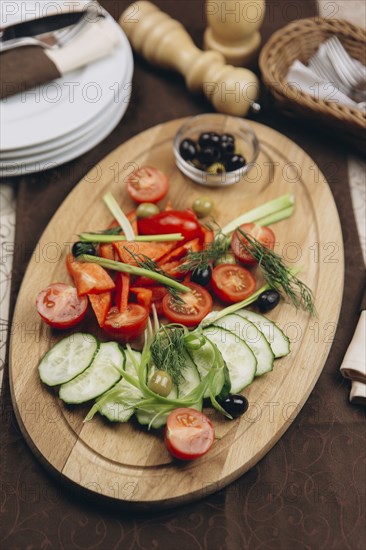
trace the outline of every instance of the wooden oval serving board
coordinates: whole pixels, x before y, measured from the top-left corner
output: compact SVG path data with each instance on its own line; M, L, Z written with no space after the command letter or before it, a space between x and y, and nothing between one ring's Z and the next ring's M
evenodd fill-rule
M22 432L38 458L61 477L85 489L131 507L165 507L191 501L220 489L243 474L268 452L288 427L305 402L321 372L330 349L338 318L343 290L343 248L339 219L330 189L314 162L295 144L279 133L257 123L250 123L259 138L261 150L257 163L244 182L222 189L203 188L187 179L176 169L172 148L172 140L183 118L151 128L120 146L89 172L62 204L46 229L31 259L18 298L13 321L10 355L10 380L13 403ZM296 212L290 219L276 224L277 249L288 263L304 266L299 277L313 289L318 316L314 318L284 302L269 314L290 338L292 351L288 357L276 361L273 371L259 378L244 392L250 403L247 413L239 419L230 422L211 409L206 410L215 425L218 438L209 453L200 459L186 463L175 462L165 449L161 432L147 431L132 421L127 424L109 424L97 415L91 423L82 423L90 406L67 407L58 399L57 393L40 382L37 366L42 355L62 336L51 331L38 317L34 304L37 293L51 282L69 280L65 266L65 256L80 231L102 230L112 219L101 198L107 191L111 191L127 212L133 206L125 191L124 180L135 167L147 163L157 166L167 174L171 183L170 198L176 208L188 207L198 195L206 194L213 197L216 205L214 216L221 225L248 210L288 191L296 196ZM94 319L90 316L79 328L98 334Z

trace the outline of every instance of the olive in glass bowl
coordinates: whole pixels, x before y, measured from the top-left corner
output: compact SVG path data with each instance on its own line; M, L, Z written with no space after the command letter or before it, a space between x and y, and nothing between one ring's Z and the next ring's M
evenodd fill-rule
M186 121L176 134L174 141L173 148L177 166L184 174L197 183L203 185L215 187L229 185L241 181L256 161L259 151L258 139L252 129L241 118L215 113L209 113L192 117Z

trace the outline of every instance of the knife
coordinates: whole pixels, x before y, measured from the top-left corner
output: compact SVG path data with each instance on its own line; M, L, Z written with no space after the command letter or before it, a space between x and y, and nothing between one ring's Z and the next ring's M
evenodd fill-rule
M60 13L62 14L51 15L23 22L20 22L6 27L1 30L0 37L0 41L3 42L10 40L21 38L37 36L76 24L85 16L85 11L79 11L81 12Z

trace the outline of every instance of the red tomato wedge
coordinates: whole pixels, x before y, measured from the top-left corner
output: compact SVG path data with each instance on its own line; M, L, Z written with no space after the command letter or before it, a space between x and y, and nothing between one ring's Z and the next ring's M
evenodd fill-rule
M154 203L158 202L166 196L168 190L169 184L167 176L163 172L152 166L143 166L130 174L127 180L127 190L132 199L139 203L149 202Z
M209 418L203 413L192 408L178 408L171 412L168 417L165 430L164 441L169 452L176 458L183 460L190 460L198 458L207 453L213 444L215 438L215 434L213 426Z
M225 302L232 303L238 302L243 300L250 296L255 291L256 285L256 281L252 274L245 268L237 265L223 264L214 268L212 272L211 282L212 288L216 296L221 300Z
M129 241L127 242L115 242L113 244L117 251L121 261L135 266L138 265L134 258L130 255L129 250L136 255L144 255L155 262L173 249L177 245L173 242L143 242Z
M126 310L128 303L129 294L130 288L130 275L126 273L117 272L116 275L115 284L116 286L114 296L114 302L118 309L121 313Z
M75 287L62 283L53 283L41 291L36 298L36 307L39 314L44 321L53 328L60 329L67 329L76 325L83 319L87 311L88 305L88 301L85 296L79 297Z
M73 278L76 287L79 295L80 296L90 293L101 293L113 289L115 285L112 279L104 268L94 263L84 263L76 260L72 254L68 254L66 260L66 264L68 271Z
M198 238L203 241L203 232L199 222L193 211L187 209L185 210L176 210L164 211L150 217L139 219L138 222L139 233L142 235L153 235L160 234L181 233L186 241Z
M112 300L112 295L111 290L103 293L97 294L88 294L88 297L93 310L99 325L101 327L104 325L108 312L111 306Z
M273 251L275 244L275 235L269 227L262 227L254 223L250 223L248 224L244 224L240 227L243 231L257 240L264 246ZM231 247L238 260L246 265L255 265L257 262L250 253L246 249L244 245L248 245L248 241L237 231L232 234Z
M117 307L112 307L109 311L102 330L111 337L122 342L128 342L137 338L142 334L146 327L148 320L149 313L148 309L138 304L133 303L129 303L124 312L119 312Z
M212 310L212 298L208 291L196 283L185 283L185 285L191 289L191 293L179 293L181 300L176 300L168 293L164 298L162 303L164 316L165 315L170 322L181 323L188 327L192 327L198 325L201 320Z
M152 301L152 296L153 292L150 288L136 287L130 287L130 292L136 295L137 303L149 309Z

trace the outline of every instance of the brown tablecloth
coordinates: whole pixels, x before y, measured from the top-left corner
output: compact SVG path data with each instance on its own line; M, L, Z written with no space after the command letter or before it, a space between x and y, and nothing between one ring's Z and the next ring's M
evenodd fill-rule
M339 375L339 366L355 328L364 284L364 272L349 192L346 159L349 149L317 131L307 128L297 119L286 119L274 109L269 96L262 97L263 110L256 120L279 130L299 144L312 156L327 178L335 197L342 225L346 258L346 278L344 297L339 324L330 354L319 381L307 402L284 436L254 468L231 485L197 503L163 512L141 515L108 509L77 494L48 475L38 463L25 443L13 416L7 376L2 397L1 434L1 528L0 543L4 549L76 548L111 549L214 550L295 549L354 550L363 548L366 539L365 502L365 409L348 404L349 383ZM89 169L123 141L151 126L170 119L211 110L205 101L189 95L180 76L149 67L142 59L136 59L132 100L125 116L116 129L99 145L81 157L59 168L14 181L17 191L17 218L11 313L27 262L45 226L66 195ZM313 0L267 0L266 18L262 31L265 40L271 32L292 20L315 15ZM155 3L184 23L197 43L201 44L204 21L203 0L160 0ZM129 2L112 0L101 3L117 18Z

